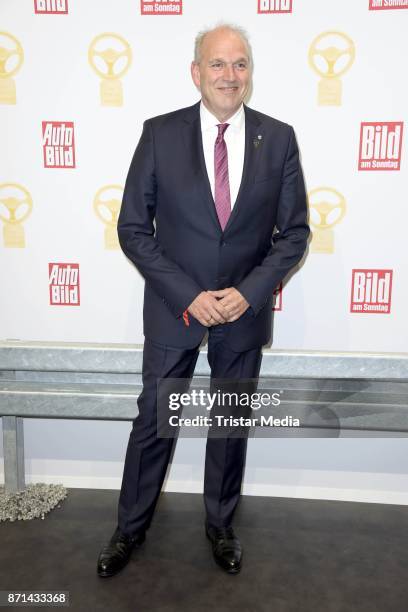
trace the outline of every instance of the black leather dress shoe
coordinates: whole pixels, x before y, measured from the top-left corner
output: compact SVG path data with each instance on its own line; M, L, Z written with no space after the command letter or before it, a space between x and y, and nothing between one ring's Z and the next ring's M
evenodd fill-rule
M97 571L98 575L102 577L107 577L112 576L119 572L128 563L133 549L143 543L145 539L145 533L141 533L131 537L124 534L120 531L118 526L116 530L108 544L103 547L98 558Z
M240 571L242 563L242 548L239 540L235 535L232 527L215 527L206 523L206 534L212 543L213 555L216 563L229 573L234 574L238 573Z

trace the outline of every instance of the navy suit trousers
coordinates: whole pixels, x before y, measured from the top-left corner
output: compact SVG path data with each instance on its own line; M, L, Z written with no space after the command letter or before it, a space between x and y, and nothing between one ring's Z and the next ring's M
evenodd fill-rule
M143 388L138 400L139 413L134 420L128 443L118 507L118 526L125 534L132 535L149 528L166 473L175 439L157 436L157 379L165 377L191 379L193 375L199 353L199 346L187 349L175 348L146 339L144 344L142 377ZM239 500L246 453L247 436L212 437L207 435L204 484L204 502L208 524L216 526L229 526ZM211 370L211 379L241 380L258 378L262 359L262 347L240 352L233 351L224 340L228 324L220 324L208 328L208 360Z

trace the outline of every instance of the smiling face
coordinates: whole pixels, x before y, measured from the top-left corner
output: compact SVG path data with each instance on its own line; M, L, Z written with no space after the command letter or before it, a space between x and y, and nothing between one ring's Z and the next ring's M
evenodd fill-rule
M243 39L235 32L226 28L219 28L206 34L202 42L199 63L192 61L191 70L194 83L201 92L203 102L209 111L213 113L221 123L233 116L240 106L244 99L250 86L252 68L250 64L249 52Z

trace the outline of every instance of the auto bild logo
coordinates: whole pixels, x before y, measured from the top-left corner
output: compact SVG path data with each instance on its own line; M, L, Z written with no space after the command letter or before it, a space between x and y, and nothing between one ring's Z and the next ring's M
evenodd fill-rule
M352 272L352 278L351 301L350 312L355 313L374 313L389 314L391 307L391 301L392 279L393 271L388 269L354 269Z
M258 14L283 13L292 13L292 0L258 0Z
M141 15L182 15L182 0L141 0Z
M398 9L408 9L408 0L369 0L369 10L377 10Z
M34 8L36 14L68 14L68 0L34 0Z
M69 122L42 121L43 150L44 167L49 168L75 168L75 162L74 123Z
M360 138L359 163L359 170L400 170L402 142L403 128L403 122L366 122L361 123Z
M71 305L80 306L79 270L79 264L61 263L49 263L49 289L50 305Z

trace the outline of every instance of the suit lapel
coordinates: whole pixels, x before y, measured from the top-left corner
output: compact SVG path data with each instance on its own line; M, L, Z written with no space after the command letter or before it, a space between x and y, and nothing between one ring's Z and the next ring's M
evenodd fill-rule
M222 235L222 229L220 225L207 172L203 148L200 118L200 101L187 109L184 118L182 133L188 156L187 161L196 177L198 190L207 204L213 222L218 232ZM245 205L245 192L253 181L259 157L262 151L262 146L255 144L260 142L258 136L262 136L261 123L256 112L244 105L245 115L245 146L243 172L238 194L226 226L224 230L224 234L228 231Z
M244 105L245 115L245 147L243 171L239 191L230 216L223 233L227 233L242 209L245 205L245 192L250 187L253 182L260 155L262 151L262 147L254 143L259 143L262 141L257 137L262 135L262 131L260 128L261 123L256 112Z
M196 179L196 183L199 193L205 201L216 229L221 235L222 231L218 218L206 168L202 138L199 108L200 110L200 101L188 109L184 117L183 132L183 138L187 151L187 162L191 167Z

